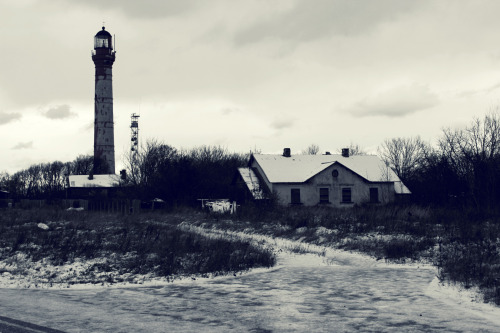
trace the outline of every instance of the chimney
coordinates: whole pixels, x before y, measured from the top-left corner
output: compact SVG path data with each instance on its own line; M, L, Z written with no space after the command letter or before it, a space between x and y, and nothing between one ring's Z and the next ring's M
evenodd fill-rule
M342 151L342 156L348 158L349 156L349 148L343 148Z
M289 148L284 148L283 152L283 156L286 157L291 157L291 149Z

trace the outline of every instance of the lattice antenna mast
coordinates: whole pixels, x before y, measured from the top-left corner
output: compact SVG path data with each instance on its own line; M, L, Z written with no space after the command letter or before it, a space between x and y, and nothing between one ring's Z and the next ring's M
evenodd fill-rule
M131 116L131 149L132 161L134 164L136 163L138 158L139 142L139 128L138 121L139 115L135 113L134 112Z

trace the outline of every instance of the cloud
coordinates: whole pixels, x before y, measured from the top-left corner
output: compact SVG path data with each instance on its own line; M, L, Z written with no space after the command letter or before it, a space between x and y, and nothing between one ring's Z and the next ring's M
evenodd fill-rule
M290 9L256 22L252 25L241 30L237 33L234 40L236 44L244 44L253 43L268 38L273 38L292 41L310 41L332 35L354 36L369 32L383 23L394 20L405 12L410 12L418 2L394 0L365 1L357 0L316 0L312 2L308 0L300 0L294 7Z
M88 0L84 2L77 0L72 0L72 2L103 10L112 10L117 9L122 11L127 16L133 18L147 18L152 19L172 16L184 13L193 7L195 3L202 3L192 0L164 0L160 1L156 0L144 0L140 1L132 0L109 0L105 1L99 0Z
M497 83L495 84L483 89L474 90L470 90L462 91L457 94L458 97L468 97L475 96L483 94L488 94L493 92L499 88L500 88L500 83Z
M271 127L278 130L289 128L293 126L294 122L292 119L286 118L282 118L284 119L279 119L274 121L271 123Z
M0 125L3 125L11 122L17 120L18 120L23 116L19 113L10 113L0 112Z
M69 105L60 105L48 109L47 111L41 113L47 118L52 119L63 119L73 117L77 115L76 113L72 112L71 113L71 109Z
M440 103L436 94L431 91L426 85L413 84L411 85L398 86L392 89L364 99L358 102L352 107L347 110L351 114L361 117L368 116L377 116L400 117L420 111L434 106Z
M227 115L232 114L240 110L236 109L238 108L226 107L224 108L222 108L221 111L223 115Z
M33 147L33 141L29 141L31 142L21 142L16 145L10 149L15 150L28 149L32 149Z
M95 127L94 121L90 121L92 122L87 123L87 125L86 125L81 129L85 132L91 131L92 130L93 132L94 128L94 125Z

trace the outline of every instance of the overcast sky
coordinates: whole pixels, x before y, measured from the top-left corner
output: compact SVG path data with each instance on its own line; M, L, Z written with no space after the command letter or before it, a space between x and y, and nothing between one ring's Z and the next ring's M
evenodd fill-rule
M94 36L105 22L106 30L116 37L116 59L113 69L116 161L119 170L123 154L130 148L130 114L140 113L140 141L155 138L177 148L189 148L202 145L222 145L232 152L246 152L257 149L265 153L276 153L289 146L295 154L313 143L323 151L335 151L353 142L373 153L386 138L417 136L435 143L443 128L462 126L498 107L500 94L500 1L460 0L419 1L389 0L249 0L173 1L141 0L0 0L1 71L0 76L0 171L14 172L40 162L73 160L78 154L91 154L93 150L94 66L91 57Z

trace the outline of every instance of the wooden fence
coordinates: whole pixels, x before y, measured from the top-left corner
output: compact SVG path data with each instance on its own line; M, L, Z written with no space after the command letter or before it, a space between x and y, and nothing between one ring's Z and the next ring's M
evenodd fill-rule
M90 211L96 211L112 213L131 214L140 212L140 208L141 204L140 200L89 200L87 209Z
M139 200L118 199L96 200L70 199L67 199L56 202L49 203L44 200L20 200L20 207L24 209L35 209L45 207L51 207L58 206L64 209L68 209L114 213L128 214L139 213L141 209L141 201Z

